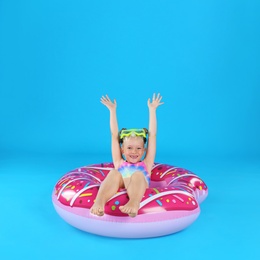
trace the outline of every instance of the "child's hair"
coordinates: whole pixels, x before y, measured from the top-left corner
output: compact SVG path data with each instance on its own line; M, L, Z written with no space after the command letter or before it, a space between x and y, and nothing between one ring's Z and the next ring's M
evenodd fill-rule
M121 134L122 131L128 129L126 128L122 128L119 132L119 141L121 145L124 141L126 137L120 138ZM146 128L142 128L145 132L146 136L148 133L148 129ZM146 144L147 138L146 137L142 137L145 145L145 142ZM134 136L136 136L135 133Z

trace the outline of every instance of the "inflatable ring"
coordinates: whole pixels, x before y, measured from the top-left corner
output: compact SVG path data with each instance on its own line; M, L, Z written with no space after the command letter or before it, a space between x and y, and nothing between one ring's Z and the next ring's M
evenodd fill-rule
M53 190L52 199L55 208L58 214L67 222L71 225L81 230L103 236L129 238L142 238L163 236L180 231L192 224L196 220L200 213L200 208L199 204L207 197L208 191L206 184L196 175L190 171L185 169L165 164L155 163L152 170L150 187L146 191L140 204L140 208L136 217L132 218L120 211L119 206L126 204L128 200L128 197L125 189L121 189L105 204L105 215L101 217L91 214L89 210L93 204L100 185L108 173L113 167L113 163L104 163L100 164L95 164L75 169L67 173L58 181Z

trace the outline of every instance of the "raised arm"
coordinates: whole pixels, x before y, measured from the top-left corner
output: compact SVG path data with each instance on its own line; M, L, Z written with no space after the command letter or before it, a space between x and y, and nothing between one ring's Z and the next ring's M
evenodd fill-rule
M112 157L115 168L120 161L122 157L121 154L119 139L118 135L119 129L118 131L118 126L116 110L117 106L116 100L114 99L113 103L108 96L108 95L101 97L101 103L106 106L109 110L110 114L110 121L111 139L111 143Z
M163 104L163 102L161 102L162 98L158 92L157 96L154 92L153 97L151 102L149 97L148 101L147 104L148 104L149 112L149 129L148 144L147 151L145 159L146 162L151 168L154 163L154 161L156 153L156 142L157 126L157 122L156 111L157 107Z

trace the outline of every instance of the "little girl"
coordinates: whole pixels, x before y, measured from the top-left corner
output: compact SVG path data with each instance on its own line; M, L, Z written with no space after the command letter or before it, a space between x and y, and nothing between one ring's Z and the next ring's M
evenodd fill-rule
M123 213L127 214L131 217L135 217L138 213L140 202L145 192L146 188L148 188L152 169L154 162L156 151L156 138L157 126L156 111L157 107L163 104L161 94L154 94L151 102L149 97L147 104L149 109L149 132L145 129L122 129L119 133L116 111L117 104L115 99L113 103L108 96L102 96L101 101L110 111L110 126L112 137L112 156L114 167L101 184L94 204L90 210L93 215L103 216L105 203L121 188L125 188L129 197L129 201L123 206L118 207ZM146 138L148 132L148 141L147 148L145 148ZM142 159L145 153L145 156L143 160Z

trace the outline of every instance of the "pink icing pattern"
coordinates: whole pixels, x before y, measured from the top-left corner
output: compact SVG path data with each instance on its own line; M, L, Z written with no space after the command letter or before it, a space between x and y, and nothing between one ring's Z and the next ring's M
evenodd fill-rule
M205 183L196 175L190 171L185 169L165 164L155 163L152 170L150 187L146 191L141 202L137 218L130 218L119 210L119 206L124 205L129 200L125 190L120 190L105 204L105 217L100 217L89 215L89 210L93 204L97 194L100 184L114 165L111 163L104 163L100 164L95 164L78 168L67 173L59 180L55 186L53 193L53 202L58 213L63 217L61 212L67 211L73 219L73 214L78 214L76 209L81 208L84 212L86 220L94 218L100 221L113 221L122 224L144 222L164 221L168 219L174 220L174 218L178 219L190 216L198 216L200 211L199 204L207 197L208 189ZM92 231L85 227L83 222L83 228L80 226L79 228L96 234L107 235L101 231L98 232ZM144 234L144 237L157 236L155 231L155 235ZM135 234L129 235L125 234L123 237L135 237ZM119 236L110 234L111 236L122 237L121 233ZM62 208L62 210L58 212L57 207ZM186 222L189 226L191 220ZM70 219L65 220L70 223ZM159 231L158 235L163 235Z

